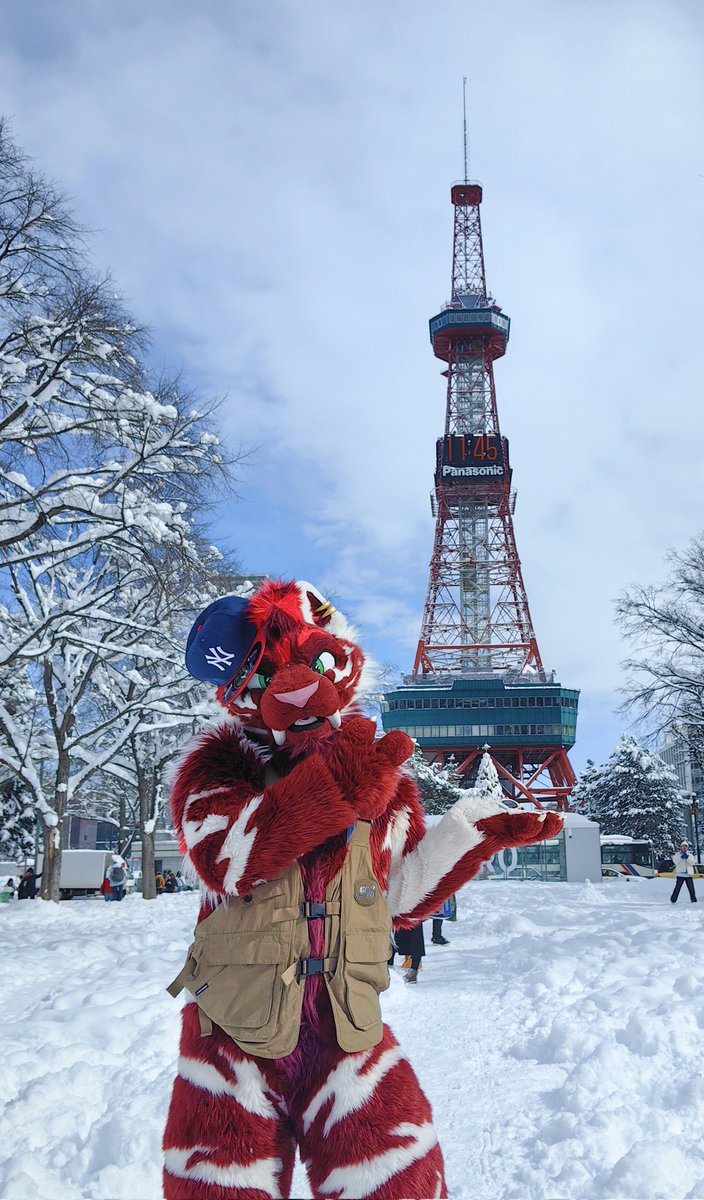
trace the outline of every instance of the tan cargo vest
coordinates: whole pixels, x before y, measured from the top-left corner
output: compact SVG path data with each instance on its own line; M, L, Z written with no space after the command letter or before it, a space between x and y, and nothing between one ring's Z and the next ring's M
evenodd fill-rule
M370 823L358 822L351 836L343 866L327 888L324 905L304 901L300 868L295 862L278 879L255 887L251 895L229 899L196 926L185 966L168 989L175 997L185 987L198 1002L202 1033L210 1033L215 1022L246 1052L266 1058L281 1058L294 1051L299 1038L305 975L323 973L333 1012L338 1043L343 1050L354 1053L374 1046L383 1038L379 994L388 987L391 920L384 893L373 874L369 843ZM324 959L310 958L309 919L324 920Z

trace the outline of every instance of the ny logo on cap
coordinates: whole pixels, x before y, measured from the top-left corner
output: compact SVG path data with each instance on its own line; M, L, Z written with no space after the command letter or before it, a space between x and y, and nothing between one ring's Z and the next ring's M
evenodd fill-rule
M205 655L206 660L210 665L215 666L224 672L226 668L230 665L235 655L224 650L221 646L209 648L209 653Z

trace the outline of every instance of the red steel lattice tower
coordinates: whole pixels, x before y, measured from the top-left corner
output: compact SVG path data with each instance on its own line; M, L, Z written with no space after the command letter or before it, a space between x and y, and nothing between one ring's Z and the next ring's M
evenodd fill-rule
M420 636L413 671L402 687L387 695L384 728L407 728L430 758L440 762L452 756L467 779L472 779L482 753L488 748L506 792L514 799L565 806L575 779L566 749L574 742L578 696L546 676L533 626L513 526L515 494L512 490L508 440L501 434L494 379L494 361L505 353L511 321L487 293L480 216L482 186L466 179L450 189L454 213L453 259L450 302L429 322L433 352L446 366L447 391L444 435L436 444L435 486L431 501L436 527Z
M482 667L489 670L533 668L543 670L533 627L513 530L514 496L512 492L507 440L501 437L493 371L494 360L504 354L509 334L510 320L487 294L480 217L481 187L474 183L455 184L450 194L454 208L453 262L450 304L429 324L435 356L446 362L447 394L444 438L437 442L435 492L431 500L436 518L435 538L420 638L413 673L433 673Z

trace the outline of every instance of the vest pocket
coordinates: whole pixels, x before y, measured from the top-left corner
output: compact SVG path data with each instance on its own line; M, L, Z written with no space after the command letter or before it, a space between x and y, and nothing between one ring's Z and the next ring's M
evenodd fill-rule
M246 1031L251 1040L257 1040L252 1031L262 1029L270 1020L274 1001L278 964L285 958L285 948L277 941L248 933L230 933L226 934L210 934L205 944L199 973L189 988L199 1004L215 1024L225 1028Z
M221 1026L251 1031L260 1029L267 1024L271 1017L276 967L270 966L225 967L217 977L217 995L211 998L201 997L208 1002L202 1005L204 1009L215 1023Z
M348 932L345 943L345 972L347 1007L351 1020L357 1029L366 1030L380 1022L381 1018L378 994L389 987L388 961L391 951L389 933L385 930Z

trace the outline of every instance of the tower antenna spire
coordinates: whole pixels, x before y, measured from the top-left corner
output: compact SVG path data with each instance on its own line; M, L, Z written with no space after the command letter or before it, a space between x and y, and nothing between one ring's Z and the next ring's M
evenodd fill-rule
M467 124L466 97L467 76L463 76L463 134L464 156L464 183L468 182L468 147Z

